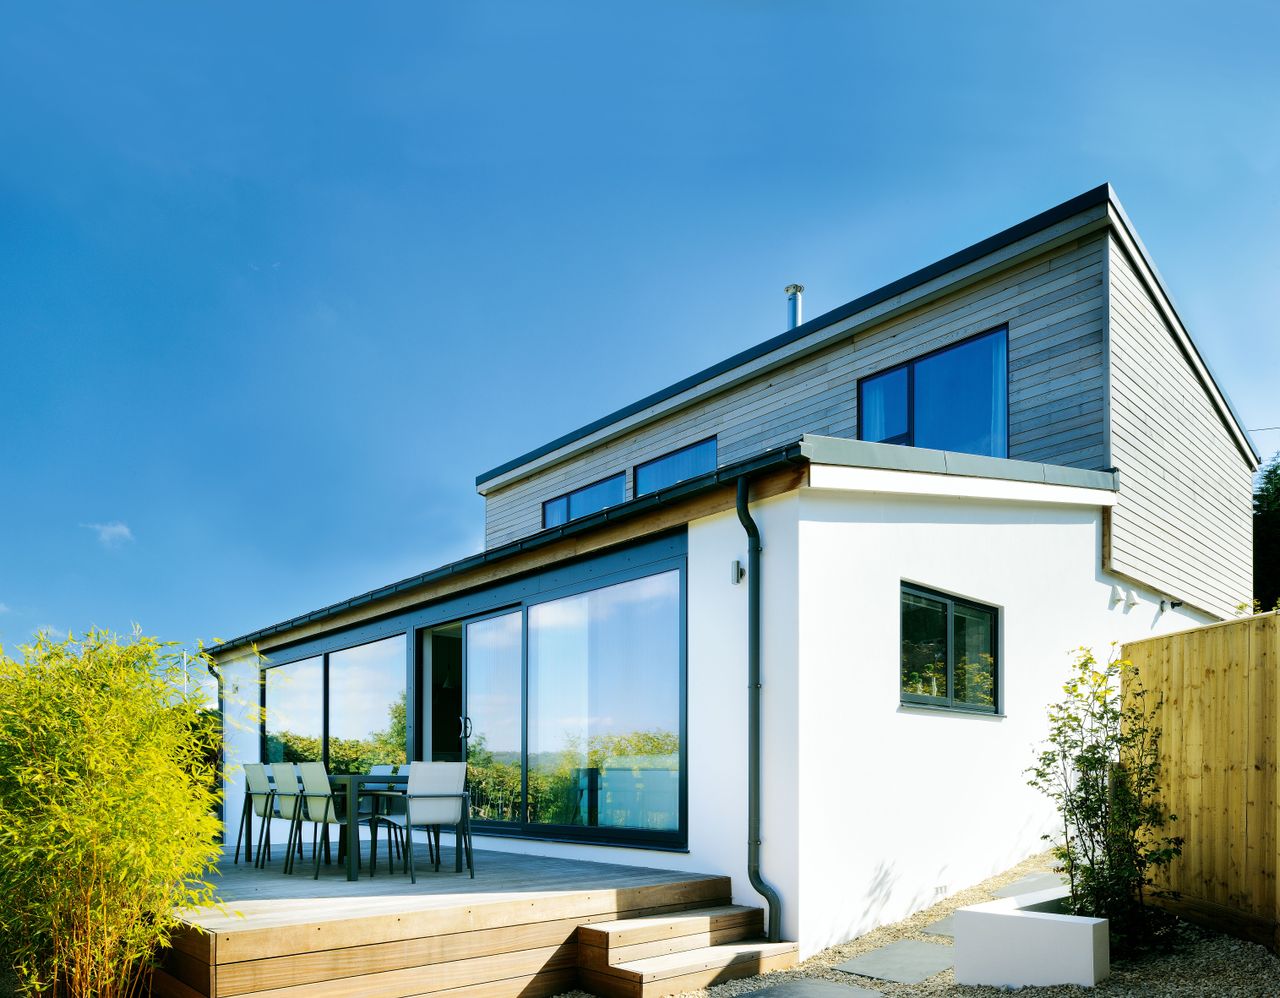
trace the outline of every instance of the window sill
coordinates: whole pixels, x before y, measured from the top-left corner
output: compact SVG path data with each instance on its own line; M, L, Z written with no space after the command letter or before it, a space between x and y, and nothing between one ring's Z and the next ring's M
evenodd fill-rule
M898 712L909 712L940 713L986 719L1004 719L1007 715L1001 712L989 712L936 704L927 704L903 701L899 705Z

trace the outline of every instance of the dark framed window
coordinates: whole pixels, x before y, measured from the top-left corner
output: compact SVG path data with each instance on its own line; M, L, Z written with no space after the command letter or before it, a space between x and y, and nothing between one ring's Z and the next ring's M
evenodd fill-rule
M717 439L713 437L687 446L636 466L634 473L634 493L637 497L655 492L678 483L715 470L717 466Z
M858 431L859 439L998 457L1008 457L1008 388L1007 327L1001 327L861 379L858 388Z
M615 475L544 502L543 507L543 528L554 527L622 503L625 498L625 472L620 472Z
M977 712L994 713L998 712L998 610L989 606L904 583L901 590L901 699L903 703L930 705Z
M406 761L408 745L405 636L400 634L265 668L263 672L262 701L263 712L262 759L267 762L321 761L334 773L364 773L374 764L401 764Z

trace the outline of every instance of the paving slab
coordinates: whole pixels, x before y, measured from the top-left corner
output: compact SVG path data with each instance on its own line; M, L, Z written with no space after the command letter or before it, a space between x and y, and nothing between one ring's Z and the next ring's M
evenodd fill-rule
M819 979L797 978L747 994L761 998L884 998L883 993L851 984L844 984Z
M926 926L922 931L927 934L949 937L954 937L954 915L948 915Z
M834 969L851 974L899 983L917 984L934 975L953 966L953 949L952 945L914 940L901 940L836 965Z
M996 897L1011 897L1062 886L1065 882L1063 876L1056 873L1048 872L1029 875L1005 886L993 892Z

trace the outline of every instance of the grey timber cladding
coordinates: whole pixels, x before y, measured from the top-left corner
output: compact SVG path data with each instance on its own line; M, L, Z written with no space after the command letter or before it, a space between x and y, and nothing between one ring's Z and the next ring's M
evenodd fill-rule
M494 547L541 530L541 502L713 434L717 435L721 466L798 440L804 433L856 438L856 389L860 377L1005 323L1009 331L1009 458L1093 469L1105 467L1104 279L1105 237L1095 233L1010 268L969 287L846 338L822 350L710 397L486 495L486 547ZM633 484L628 474L626 498L631 499Z
M1237 605L1252 598L1252 538L1251 469L1171 331L1138 265L1114 236L1108 236L1109 250L1112 460L1120 470L1120 493L1111 514L1109 568L1223 618L1235 615Z

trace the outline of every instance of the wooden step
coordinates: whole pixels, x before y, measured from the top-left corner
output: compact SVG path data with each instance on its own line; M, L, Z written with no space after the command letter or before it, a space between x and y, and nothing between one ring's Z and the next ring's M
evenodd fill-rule
M658 998L707 987L732 979L752 976L793 967L797 961L797 945L793 943L772 943L757 941L738 941L624 962L602 969L581 968L580 977L584 989L603 998Z
M670 949L657 949L652 952L641 952L632 948L655 944L662 944L672 940L721 933L724 940L756 938L763 932L763 910L756 907L728 904L701 907L657 917L639 917L593 923L579 928L578 944L603 949L613 958L607 962L617 963L626 958L638 959L676 950ZM710 944L705 942L698 945L686 945L685 949L699 948ZM729 933L734 931L741 933L734 938Z

